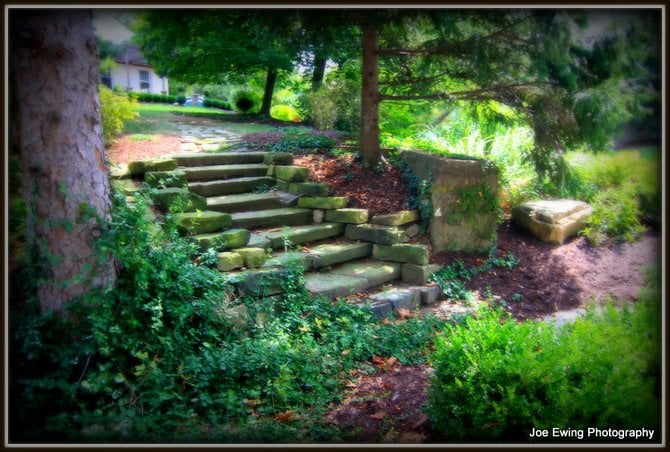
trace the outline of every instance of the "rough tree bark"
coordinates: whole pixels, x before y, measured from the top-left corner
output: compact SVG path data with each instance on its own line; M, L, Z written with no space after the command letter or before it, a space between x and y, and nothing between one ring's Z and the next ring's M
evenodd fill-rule
M362 77L361 122L360 143L363 160L366 165L371 167L377 164L381 159L379 136L379 98L377 57L378 43L378 31L376 26L367 23L362 30Z
M271 105L273 93L277 78L278 72L276 68L268 68L265 85L261 108L259 112L261 115L270 116Z
M102 219L108 219L110 210L110 193L102 139L102 128L98 89L99 77L97 45L90 11L80 10L10 10L10 91L12 152L18 153L21 165L22 191L26 207L26 241L35 259L33 263L40 269L36 296L42 311L60 310L70 301L95 286L102 286L114 282L114 273L111 259L100 260L92 242L101 234L100 224L94 219L81 220L82 208L93 208Z

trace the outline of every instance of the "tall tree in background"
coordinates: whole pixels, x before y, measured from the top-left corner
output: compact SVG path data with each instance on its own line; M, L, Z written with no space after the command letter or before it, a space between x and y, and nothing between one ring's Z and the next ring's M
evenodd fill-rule
M363 29L363 74L361 145L364 159L369 166L379 160L379 103L385 101L404 101L431 100L455 103L469 102L482 103L497 102L513 108L521 121L531 126L535 133L535 148L530 156L539 174L557 175L562 171L562 154L581 145L594 151L606 150L612 136L635 108L636 92L627 81L644 76L646 71L634 61L636 44L631 41L634 27L654 28L659 16L631 13L631 20L618 30L591 40L580 39L579 26L585 27L594 11L508 10L446 10L400 11L382 23L379 16L364 16L360 22ZM648 42L660 39L652 33L643 38Z
M158 72L191 83L218 83L233 78L248 76L262 70L266 72L266 80L260 113L266 115L270 112L272 96L279 71L293 69L293 61L297 52L287 44L288 37L296 33L295 23L279 10L262 11L222 9L222 10L173 11L169 10L151 11L142 15L135 27L135 40L140 46L144 55L156 68Z
M11 153L18 158L21 170L21 192L25 202L25 239L33 265L38 267L36 297L42 310L60 310L70 301L95 286L103 286L114 281L113 267L110 260L100 262L92 241L100 234L100 226L94 217L108 220L110 209L110 194L102 138L101 113L98 92L99 74L97 45L90 11L46 10L10 10L9 59L9 88Z

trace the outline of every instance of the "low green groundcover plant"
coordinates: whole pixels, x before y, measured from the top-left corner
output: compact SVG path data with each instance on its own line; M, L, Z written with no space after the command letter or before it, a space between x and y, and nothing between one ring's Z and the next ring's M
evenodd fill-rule
M585 317L561 327L544 322L517 322L499 310L483 309L460 325L447 326L437 339L431 361L435 369L429 392L429 416L434 427L449 441L482 442L530 442L531 429L585 429L589 427L631 429L638 428L655 429L658 440L660 405L660 380L658 292L653 290L633 307L616 308L609 303L601 312L592 307ZM550 443L561 439L549 438Z
M422 321L411 319L400 324L376 322L368 311L344 302L312 297L304 288L301 267L293 266L285 280L286 295L255 301L231 297L231 285L212 265L212 253L199 254L192 242L180 237L168 214L165 228L158 228L147 212L148 198L138 192L135 204L127 204L124 197L117 194L111 224L99 244L102 255L113 255L119 267L117 287L104 293L92 293L79 302L70 304L66 315L42 314L26 309L12 313L11 441L16 442L120 442L208 442L244 441L279 442L340 441L344 433L318 423L331 402L338 401L352 369L364 368L373 355L396 356L402 364L423 362L434 335L445 323L433 317ZM287 424L277 427L274 417L282 413ZM235 321L230 314L234 308L244 313Z
M272 132L264 132L252 133L244 135L242 139L248 147L269 152L288 152L296 154L306 154L315 152L320 150L329 151L334 148L342 134L334 131L320 131L303 127L288 127Z

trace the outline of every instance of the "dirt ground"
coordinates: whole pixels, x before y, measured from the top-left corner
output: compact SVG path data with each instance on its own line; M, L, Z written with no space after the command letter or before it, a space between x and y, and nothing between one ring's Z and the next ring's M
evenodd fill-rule
M590 299L601 300L608 296L618 299L635 300L645 283L644 268L660 263L662 242L659 232L650 231L639 241L632 243L609 243L597 248L592 247L581 237L574 238L559 246L544 243L534 238L507 219L498 228L498 255L511 254L519 260L519 265L512 269L494 268L475 276L467 285L468 289L483 292L489 289L500 303L519 320L536 319L555 312L577 308ZM426 366L402 366L391 357L377 357L372 362L380 369L372 375L360 374L348 389L345 400L331 411L323 421L355 434L353 443L430 443L439 441L423 411L426 401L430 369ZM407 190L398 171L389 168L382 173L362 168L348 157L305 156L296 158L295 163L309 167L313 180L329 183L333 195L348 196L352 207L368 208L373 215L407 208ZM115 162L144 159L177 152L179 141L178 137L160 136L152 141L133 141L122 138L108 150L108 160ZM432 255L432 261L447 265L459 258L469 268L479 264L488 256L451 252Z

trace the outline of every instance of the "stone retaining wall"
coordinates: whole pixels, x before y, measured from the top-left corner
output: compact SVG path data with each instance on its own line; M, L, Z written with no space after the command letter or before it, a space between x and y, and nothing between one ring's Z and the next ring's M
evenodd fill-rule
M430 222L430 240L434 252L448 250L474 252L487 250L495 241L498 216L497 198L498 188L498 170L492 163L480 160L452 159L412 150L403 150L400 156L408 165L419 180L428 180L431 185L431 198L433 213Z

